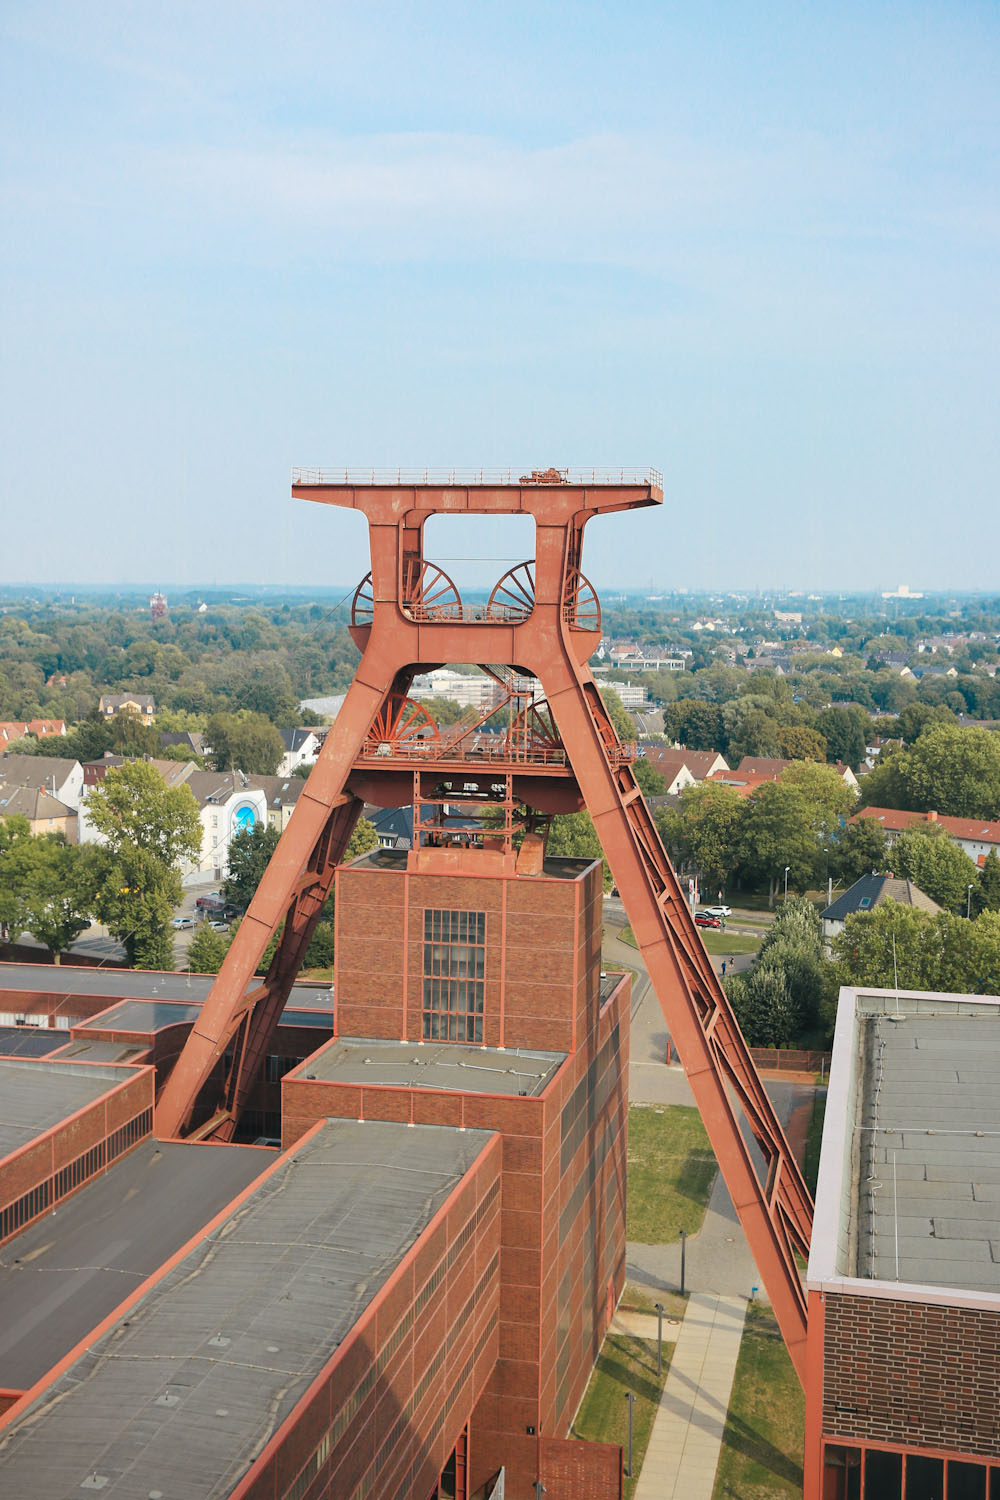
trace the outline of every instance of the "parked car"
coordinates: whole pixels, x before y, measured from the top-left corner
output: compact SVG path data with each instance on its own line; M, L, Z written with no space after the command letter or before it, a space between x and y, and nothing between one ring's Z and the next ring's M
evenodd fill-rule
M193 928L195 925L195 920L190 916L186 915L175 917L172 922L172 927L179 930Z
M720 929L724 926L724 920L720 917L705 911L697 911L694 920L697 926L709 928Z
M217 932L228 932L228 923L222 920L214 919L207 922L210 929Z
M732 915L732 909L727 905L721 904L702 908L702 910L709 915L717 916L721 918L727 918Z

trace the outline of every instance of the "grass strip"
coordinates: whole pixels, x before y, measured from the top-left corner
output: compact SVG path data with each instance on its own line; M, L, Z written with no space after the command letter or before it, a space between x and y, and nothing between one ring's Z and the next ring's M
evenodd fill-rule
M691 1106L633 1105L629 1109L627 1226L627 1240L651 1245L679 1240L681 1229L692 1235L700 1228L718 1167L697 1109Z
M754 1303L748 1309L712 1500L801 1500L803 1476L804 1397L770 1308Z
M664 1343L662 1376L658 1377L656 1369L657 1349L655 1340L649 1341L622 1334L609 1334L605 1339L571 1433L574 1437L596 1442L619 1444L627 1452L627 1391L636 1395L633 1417L633 1452L632 1475L624 1480L624 1500L631 1500L642 1465L661 1391L668 1372L673 1345Z

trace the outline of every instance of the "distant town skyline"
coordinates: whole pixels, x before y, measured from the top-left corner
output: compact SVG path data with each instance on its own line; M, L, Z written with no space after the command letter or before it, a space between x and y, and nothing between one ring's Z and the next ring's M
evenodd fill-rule
M583 565L599 590L652 578L656 588L801 587L814 590L989 590L1000 551L997 424L1000 318L997 284L1000 15L995 6L719 4L697 8L511 3L500 10L460 5L212 5L80 8L61 0L15 0L4 9L0 122L11 145L0 168L6 210L0 445L4 503L0 579L284 585L362 577L369 563L362 519L289 499L293 464L653 464L664 472L663 508L593 524ZM448 554L522 558L531 550L486 522L470 540L443 538Z

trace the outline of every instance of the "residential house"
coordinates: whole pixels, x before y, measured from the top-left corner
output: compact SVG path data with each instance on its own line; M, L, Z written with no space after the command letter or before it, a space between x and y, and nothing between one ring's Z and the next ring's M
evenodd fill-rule
M733 775L751 774L773 780L779 779L784 770L794 763L790 760L773 757L760 757L744 756ZM855 792L858 788L858 781L852 769L838 760L834 766L844 783Z
M76 843L78 836L78 816L75 810L43 789L19 786L0 781L0 817L7 818L21 816L28 818L33 835L52 833L62 834L68 843Z
M828 943L843 930L847 916L868 911L889 900L931 913L939 912L941 907L909 880L895 877L890 873L881 874L873 872L860 878L821 913L824 941Z
M27 736L32 736L40 739L52 736L66 736L66 726L64 720L44 719L34 719L30 721L0 721L0 746L5 746Z
M267 821L268 814L267 797L263 788L253 785L250 777L241 772L217 772L192 769L183 783L189 787L197 802L203 830L201 854L197 863L183 866L181 874L185 885L200 884L207 877L215 881L224 879L228 873L229 849L232 838L237 834Z
M30 790L40 790L66 805L75 813L79 807L84 788L84 773L80 762L74 758L11 754L0 757L0 782Z
M184 750L188 750L201 757L205 752L205 736L198 732L165 732L159 732L158 741L161 750L181 746Z
M379 848L383 849L409 851L413 846L413 806L409 805L397 808L378 808L366 804L362 814L371 822L377 835ZM449 830L478 829L482 827L479 821L460 812L454 812L446 803L443 807L443 826Z
M267 776L248 774L247 778L249 786L264 793L267 825L283 832L289 821L299 798L306 786L306 781L300 777Z
M108 721L123 712L134 714L146 725L152 725L155 715L155 704L153 696L137 693L128 693L120 695L102 694L99 700L99 712Z
M279 763L277 775L290 777L298 766L314 763L319 752L320 742L311 729L301 728L280 730L284 746L284 753Z
M728 766L723 757L714 751L690 751L682 748L654 745L646 745L644 749L644 759L667 781L667 793L672 794L681 791L685 786L702 782L716 771L728 771Z
M919 812L866 806L854 815L850 821L856 822L863 818L875 818L882 824L891 847L897 834L910 827L926 825L938 825L953 838L963 850L979 867L983 866L990 851L995 851L1000 857L1000 822L941 815L935 811Z

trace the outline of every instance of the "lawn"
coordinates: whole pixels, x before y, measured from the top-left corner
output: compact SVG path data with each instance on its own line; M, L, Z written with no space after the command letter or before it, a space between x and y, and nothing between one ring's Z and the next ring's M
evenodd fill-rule
M717 1166L696 1107L632 1105L629 1109L627 1235L628 1241L651 1244L677 1241L681 1230L694 1234L701 1226Z
M801 1500L804 1412L803 1394L770 1308L754 1303L748 1310L712 1500Z
M698 929L708 954L715 956L732 956L740 954L756 954L762 941L761 937L732 934L713 929ZM633 947L638 946L634 935L630 927L625 927L620 934L621 941Z
M627 1335L609 1334L605 1339L571 1433L575 1438L622 1445L627 1463L627 1391L636 1395L633 1416L633 1477L624 1480L624 1500L631 1500L641 1468L661 1390L667 1376L673 1344L663 1343L663 1375L658 1378L656 1368L656 1341L641 1340Z

